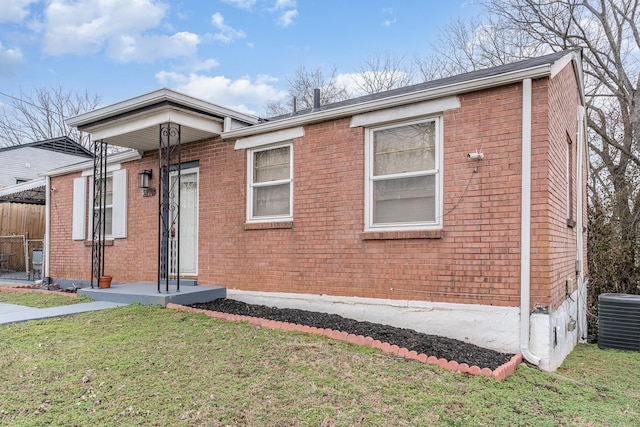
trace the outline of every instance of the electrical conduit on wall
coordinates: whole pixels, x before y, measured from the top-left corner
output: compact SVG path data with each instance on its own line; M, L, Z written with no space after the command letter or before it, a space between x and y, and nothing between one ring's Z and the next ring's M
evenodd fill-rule
M521 228L521 281L520 304L520 350L524 358L529 362L537 366L540 362L540 357L532 354L529 348L530 332L530 292L531 232L531 135L532 113L532 79L523 79L522 139L522 183Z

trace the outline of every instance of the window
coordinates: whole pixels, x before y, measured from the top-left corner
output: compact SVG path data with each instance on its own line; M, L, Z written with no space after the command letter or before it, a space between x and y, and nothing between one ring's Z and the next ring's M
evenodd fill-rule
M439 174L440 152L440 119L429 120L369 129L367 133L366 149L367 153L367 194L366 219L367 229L422 229L439 227L440 215L440 178Z
M107 176L106 181L105 208L105 213L104 217L105 225L105 235L107 238L113 236L113 227L112 229L113 221L113 176ZM95 203L93 207L93 218L98 217L99 202L98 200L94 200Z
M567 132L566 157L567 164L566 167L567 199L567 226L573 228L576 223L574 216L573 200L574 198L574 145L571 138Z
M107 238L127 238L127 169L119 169L108 173L106 188L105 221L105 234ZM88 174L82 177L74 179L73 184L72 236L72 240L92 239L94 213L96 208L93 204L93 177Z
M248 180L249 185L248 196L248 221L259 221L290 220L292 216L292 163L293 155L292 144L288 144L258 149L249 151Z

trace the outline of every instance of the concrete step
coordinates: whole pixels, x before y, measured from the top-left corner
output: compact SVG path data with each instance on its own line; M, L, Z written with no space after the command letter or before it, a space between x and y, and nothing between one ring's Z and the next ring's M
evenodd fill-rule
M79 294L84 295L97 301L107 301L126 304L135 303L139 303L145 305L158 305L165 306L169 303L185 305L192 304L198 302L207 302L226 297L226 288L213 286L195 286L191 285L183 286L183 282L181 279L180 284L180 290L178 291L175 286L169 286L169 291L167 292L165 286L161 286L161 291L158 293L158 288L156 283L142 283L112 284L110 288L95 288L85 287L77 290Z

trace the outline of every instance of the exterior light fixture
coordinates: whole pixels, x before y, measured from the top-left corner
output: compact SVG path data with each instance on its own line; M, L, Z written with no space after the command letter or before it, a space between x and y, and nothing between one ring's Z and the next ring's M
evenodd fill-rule
M152 176L152 169L149 169L138 172L138 177L139 179L138 184L139 188L144 189L148 189L149 187L149 182Z

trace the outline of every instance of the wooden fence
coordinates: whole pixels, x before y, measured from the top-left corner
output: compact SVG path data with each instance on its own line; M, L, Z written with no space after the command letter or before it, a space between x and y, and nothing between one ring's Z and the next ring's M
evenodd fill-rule
M9 271L25 271L31 269L29 261L33 259L33 250L42 250L42 241L45 229L45 206L39 205L12 203L0 203L0 270Z

